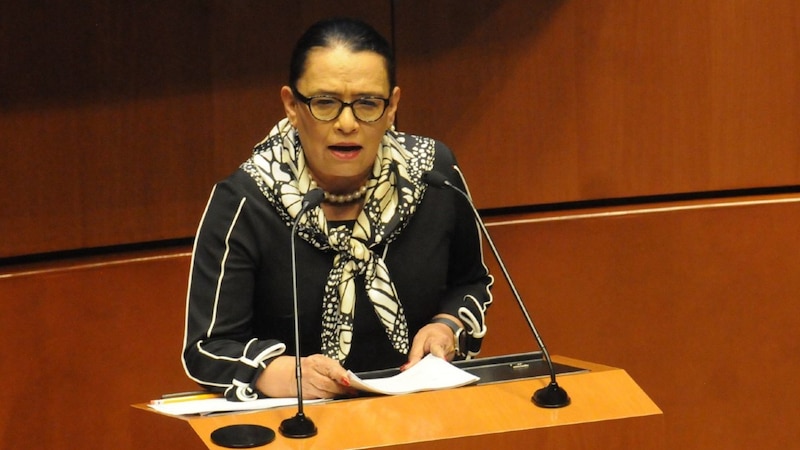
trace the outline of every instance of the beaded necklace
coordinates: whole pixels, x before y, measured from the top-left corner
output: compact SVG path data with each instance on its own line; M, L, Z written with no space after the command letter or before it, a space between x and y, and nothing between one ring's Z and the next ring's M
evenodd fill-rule
M324 201L328 203L339 204L345 204L354 202L362 198L366 194L367 188L366 183L357 190L353 192L346 194L335 194L324 191ZM317 183L313 180L311 182L311 189L317 188Z

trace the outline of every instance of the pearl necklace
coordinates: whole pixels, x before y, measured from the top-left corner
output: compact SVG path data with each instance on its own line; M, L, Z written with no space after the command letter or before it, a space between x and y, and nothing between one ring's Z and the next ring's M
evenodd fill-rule
M335 194L324 191L324 201L328 203L339 204L345 204L354 202L362 198L366 194L367 188L366 183L357 190L353 192L346 194ZM311 182L310 191L317 187L316 182L312 180Z

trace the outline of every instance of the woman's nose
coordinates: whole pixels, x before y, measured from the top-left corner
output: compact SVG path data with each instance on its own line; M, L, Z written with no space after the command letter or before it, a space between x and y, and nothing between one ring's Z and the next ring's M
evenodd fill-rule
M355 116L351 105L345 106L337 119L337 128L345 133L349 133L353 131L358 128L358 121Z

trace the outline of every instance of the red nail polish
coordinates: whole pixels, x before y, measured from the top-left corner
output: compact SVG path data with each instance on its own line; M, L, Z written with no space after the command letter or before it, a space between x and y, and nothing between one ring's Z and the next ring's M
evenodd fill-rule
M345 386L349 387L350 385L349 379L346 377L342 377L340 381L341 384Z
M405 371L407 368L409 364L410 363L408 363L404 364L404 365L400 367L400 371Z

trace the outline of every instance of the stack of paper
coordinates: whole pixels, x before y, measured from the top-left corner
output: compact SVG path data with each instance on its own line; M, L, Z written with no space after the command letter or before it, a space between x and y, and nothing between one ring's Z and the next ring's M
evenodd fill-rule
M175 415L209 414L211 413L258 410L298 404L296 398L268 398L242 402L229 401L224 398L213 398L209 399L191 400L166 403L152 403L148 405L152 409L166 414ZM303 404L318 402L324 400L306 400Z
M397 395L423 391L444 389L458 387L477 382L479 378L451 364L445 360L429 354L419 362L407 370L391 377L361 380L355 373L349 372L351 386L360 390L389 395Z
M352 372L348 372L351 386L363 391L389 395L395 395L459 387L477 382L480 378L454 366L445 360L429 354L418 363L402 373L391 377L362 380ZM268 398L242 402L229 401L214 394L204 394L200 396L189 396L182 398L155 400L149 404L150 408L163 413L173 415L189 415L266 409L297 404L297 398ZM316 400L305 400L304 404L326 401L324 398Z

